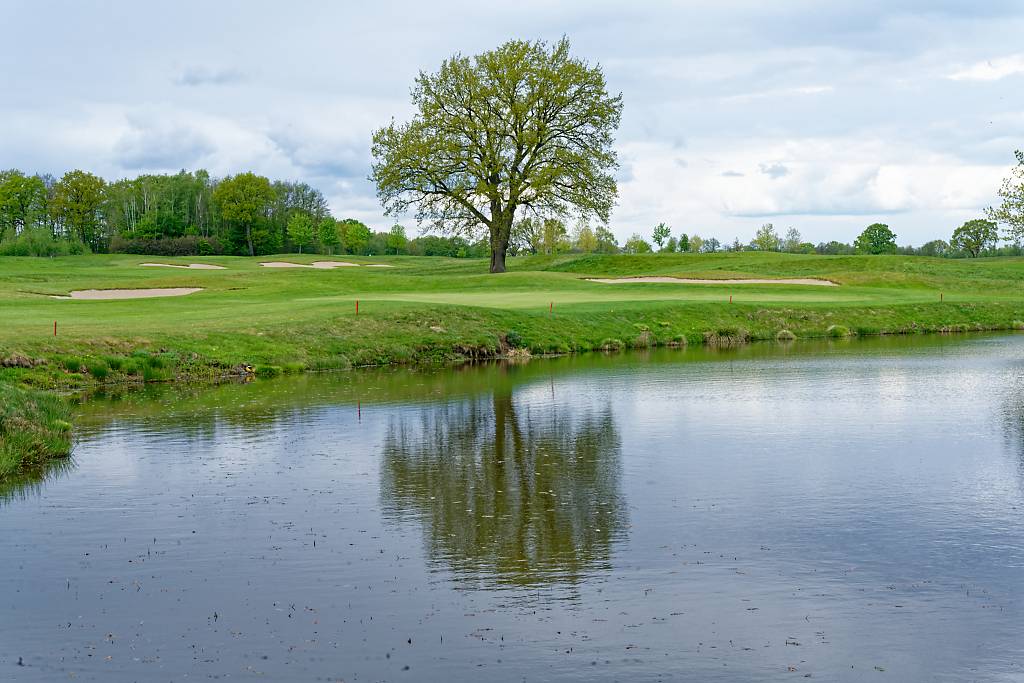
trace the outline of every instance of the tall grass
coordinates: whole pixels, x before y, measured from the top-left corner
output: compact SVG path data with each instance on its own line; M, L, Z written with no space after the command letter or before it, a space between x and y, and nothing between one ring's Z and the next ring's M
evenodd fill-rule
M43 464L50 459L69 456L72 446L70 416L70 406L65 399L55 394L26 389L17 386L0 383L0 477L13 474L24 468Z

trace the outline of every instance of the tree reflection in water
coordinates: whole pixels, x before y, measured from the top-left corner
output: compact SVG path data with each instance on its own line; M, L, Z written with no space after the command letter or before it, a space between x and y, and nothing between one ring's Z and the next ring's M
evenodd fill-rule
M402 413L391 419L384 445L381 481L382 506L388 516L399 520L410 516L423 520L428 558L447 565L463 580L478 580L488 585L522 586L579 582L589 573L609 567L612 544L626 532L626 513L620 486L620 440L610 407L601 411L569 409L555 405L520 405L509 390L498 390L494 393L460 401L422 406L418 413Z

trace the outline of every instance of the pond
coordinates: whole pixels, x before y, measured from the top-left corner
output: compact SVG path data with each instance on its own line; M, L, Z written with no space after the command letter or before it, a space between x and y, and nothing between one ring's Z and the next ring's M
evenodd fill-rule
M80 438L72 465L4 495L0 508L0 680L112 681L209 679L314 681L763 680L1021 681L1024 671L1024 335L884 339L601 355L431 370L388 369L291 378L212 388L159 388L90 400L76 417Z

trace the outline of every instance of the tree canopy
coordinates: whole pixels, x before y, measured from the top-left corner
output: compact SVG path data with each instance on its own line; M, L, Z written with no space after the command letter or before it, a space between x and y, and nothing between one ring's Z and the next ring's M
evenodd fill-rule
M1005 179L999 192L1002 203L997 207L990 207L987 212L990 219L1004 225L1006 229L1006 239L1018 245L1024 242L1024 152L1018 150L1014 152L1018 163L1012 170L1010 175Z
M511 41L473 58L457 55L445 61L437 73L420 72L411 96L417 114L406 124L393 123L373 133L373 177L386 212L395 216L413 207L417 219L445 232L473 234L486 228L491 251L490 272L503 272L513 225L519 209L533 216L564 219L575 212L582 220L593 215L606 223L618 192L612 172L619 165L611 142L621 120L622 96L608 94L602 69L571 56L567 38L554 43Z
M894 254L896 250L896 235L886 224L875 223L868 226L857 238L854 245L858 252L869 254Z
M961 250L967 253L972 257L977 257L987 248L994 247L997 243L999 238L997 226L993 221L981 219L975 219L966 222L952 233L950 244L953 248Z

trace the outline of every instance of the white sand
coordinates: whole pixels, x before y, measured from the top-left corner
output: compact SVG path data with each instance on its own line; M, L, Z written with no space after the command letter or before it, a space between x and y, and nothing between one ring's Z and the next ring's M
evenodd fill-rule
M312 262L312 268L329 269L339 267L358 267L361 265L356 263L346 262L322 261Z
M193 269L216 270L226 269L222 266L209 264L197 264L199 263L184 265L157 263L143 263L139 266L148 267L165 267L170 268Z
M609 284L630 283L662 283L685 284L711 284L715 285L770 284L805 285L822 286L839 286L835 283L827 280L808 278L767 279L709 279L681 278L658 276L649 276L647 277L602 278L588 278L589 281Z
M51 298L60 299L105 300L135 299L140 298L183 296L204 290L200 288L161 288L159 289L120 289L98 290L79 290L70 292L68 296L55 296Z
M308 265L289 262L262 262L260 266L271 268L305 268L328 269L339 267L359 267L359 264L348 262L318 261Z

